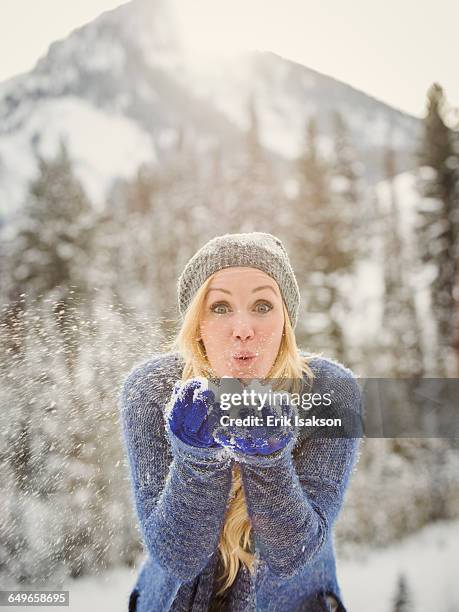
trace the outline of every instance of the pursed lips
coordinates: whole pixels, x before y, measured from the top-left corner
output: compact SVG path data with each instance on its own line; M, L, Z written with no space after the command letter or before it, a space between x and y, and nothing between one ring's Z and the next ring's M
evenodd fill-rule
M257 356L255 353L249 352L240 352L233 354L233 359L235 359L241 361L249 361L253 359Z

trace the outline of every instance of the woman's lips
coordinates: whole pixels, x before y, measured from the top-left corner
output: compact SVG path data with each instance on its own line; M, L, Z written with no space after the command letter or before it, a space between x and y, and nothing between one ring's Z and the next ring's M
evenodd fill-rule
M238 364L241 365L245 365L253 363L257 356L255 355L248 355L243 357L239 357L233 356L233 361Z

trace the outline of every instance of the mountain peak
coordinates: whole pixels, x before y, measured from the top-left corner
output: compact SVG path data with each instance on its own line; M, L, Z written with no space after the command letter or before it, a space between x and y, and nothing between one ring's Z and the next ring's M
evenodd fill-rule
M381 152L386 143L389 127L393 133L392 144L399 155L400 170L412 167L412 151L418 135L419 121L400 112L344 83L268 51L243 52L225 61L199 65L183 40L172 0L132 0L100 15L92 21L74 30L64 39L54 42L32 70L0 85L0 177L6 186L0 196L12 208L22 200L18 184L24 185L33 175L33 142L48 143L47 150L51 151L63 132L69 141L69 153L95 184L110 185L110 180L122 176L127 165L124 158L113 156L114 149L122 150L135 162L161 161L183 132L188 134L198 150L216 144L228 150L240 146L249 124L248 101L252 101L256 112L261 144L278 156L294 159L302 149L305 123L314 116L317 120L322 140L328 148L333 136L332 113L339 111L348 125L351 138L365 162L365 172L373 179L381 173ZM92 149L99 151L96 158Z

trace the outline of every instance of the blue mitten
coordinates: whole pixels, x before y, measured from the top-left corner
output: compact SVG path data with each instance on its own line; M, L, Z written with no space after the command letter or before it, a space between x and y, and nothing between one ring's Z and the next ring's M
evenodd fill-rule
M215 396L208 388L208 381L202 377L196 377L183 381L176 381L172 395L165 413L171 431L181 440L190 445L198 447L221 447L220 443L213 438L212 433L219 418L219 406L215 402Z
M224 446L249 455L269 455L285 447L293 437L295 428L294 421L296 411L290 401L287 393L283 392L283 401L273 405L266 403L260 411L256 406L241 406L232 416L236 418L243 418L249 416L260 416L263 424L244 426L240 425L218 426L214 433L214 438ZM270 414L275 417L285 417L276 425L268 425L267 418ZM291 424L287 423L289 418ZM266 392L266 387L262 390Z

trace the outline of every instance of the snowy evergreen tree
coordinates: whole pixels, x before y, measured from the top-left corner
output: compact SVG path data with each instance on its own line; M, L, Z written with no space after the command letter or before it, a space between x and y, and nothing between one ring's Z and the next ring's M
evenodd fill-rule
M26 288L28 297L32 300L59 286L64 301L68 291L67 284L72 283L80 290L85 289L85 271L90 261L90 245L93 216L93 211L81 185L74 175L70 158L65 143L61 139L59 152L54 159L47 159L38 155L38 177L30 184L30 192L24 207L14 241L15 250L10 255L12 266L12 282Z
M332 169L332 187L333 197L337 206L340 201L348 214L347 227L351 229L348 233L348 242L356 252L355 256L359 259L364 259L371 255L370 243L374 235L373 221L369 199L372 189L365 181L363 177L363 165L354 146L347 123L340 111L335 111L332 115L334 147Z
M341 248L343 252L353 254L339 272L339 280L335 308L339 313L341 326L345 327L348 318L352 311L352 286L355 282L355 275L359 261L364 260L369 256L371 246L370 233L373 229L369 221L370 213L367 198L367 192L362 175L363 167L356 152L347 123L340 111L334 111L332 115L334 149L333 150L330 177L331 205L334 210L338 211L337 220L341 226ZM360 348L354 338L351 345L344 348L339 356L342 360L352 364L357 364L360 360Z
M263 148L260 142L260 133L258 116L256 108L255 98L253 91L249 98L248 106L249 126L247 133L247 156L253 169L256 169L256 166L264 161L264 155Z
M18 314L30 304L52 294L54 299L54 313L60 329L66 339L69 367L71 367L71 355L76 342L72 336L72 312L75 301L87 299L90 289L88 285L88 272L92 262L91 247L93 234L94 214L92 207L80 183L75 176L65 142L61 138L59 151L54 159L47 159L37 153L38 176L31 182L28 196L15 227L15 234L8 243L6 250L8 270L3 301L10 304L6 317L12 327L17 322ZM21 294L25 295L23 306L18 298Z
M394 182L397 171L395 153L389 141L386 147L384 160L386 179L389 192L389 207L382 216L383 221L382 228L384 247L383 261L384 271L384 289L382 327L378 355L381 371L384 375L399 378L423 375L422 354L420 344L420 333L413 293L413 289L410 284L410 262L406 259L399 208Z
M340 310L346 310L341 287L341 283L344 277L352 274L355 257L355 235L353 239L353 217L356 204L349 201L350 195L357 186L337 174L346 164L343 153L334 168L323 156L320 150L318 129L315 119L311 118L307 124L304 150L298 161L298 174L299 188L298 195L293 205L294 215L291 228L293 235L290 240L294 266L298 266L300 278L304 279L305 293L304 298L305 308L308 314L305 320L302 340L316 350L325 351L339 359L343 359L346 353L345 341L342 328L344 317ZM347 190L342 190L345 182Z
M111 204L116 203L105 216L104 223L99 223L95 242L98 260L108 286L128 310L133 307L148 320L152 328L157 324L162 330L164 336L168 337L176 328L177 318L175 281L184 263L209 235L216 232L211 210L206 209L205 204L208 197L208 179L200 174L195 160L197 156L192 144L184 138L181 150L159 168L155 166L143 166L132 180L121 181L112 193Z
M411 603L411 599L408 588L407 581L403 573L399 573L397 584L397 589L392 610L392 612L413 612L413 608Z
M451 348L458 320L458 301L454 294L455 288L458 284L459 270L459 151L455 149L456 134L445 124L443 117L446 101L443 89L438 83L433 83L428 92L427 112L424 121L424 135L419 154L420 168L419 190L422 196L418 211L419 222L417 229L421 257L424 264L428 264L432 269L431 298L431 311L437 326L437 371L431 375L440 376L457 375L459 365L450 363L454 352Z
M219 220L225 220L225 230L217 233L234 232L268 231L272 233L277 231L281 234L281 210L282 196L281 187L276 168L270 153L263 145L260 138L260 126L255 96L253 92L248 99L246 110L248 121L248 125L242 145L242 152L235 156L229 155L226 160L227 166L226 173L222 176L223 181L218 190L223 192L223 204L218 199L208 203L213 210L218 224ZM208 197L213 200L215 194L211 190ZM222 207L223 217L219 217L219 211Z

